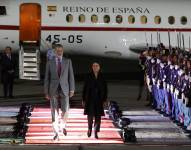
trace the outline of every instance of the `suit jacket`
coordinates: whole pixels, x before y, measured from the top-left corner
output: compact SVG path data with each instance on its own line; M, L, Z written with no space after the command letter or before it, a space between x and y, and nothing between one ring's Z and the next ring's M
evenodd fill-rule
M44 90L46 95L53 96L55 95L59 85L60 85L63 92L65 96L68 96L70 91L74 91L75 89L75 84L73 70L72 64L71 60L64 57L62 59L62 66L60 78L58 75L56 61L55 56L54 58L48 61L47 60L46 68L44 84Z
M11 59L9 58L8 57L8 56L4 54L2 57L1 63L2 69L1 68L2 74L2 82L6 82L6 81L14 78L16 65L16 61L13 56L14 55L11 55ZM10 71L14 71L12 72L10 74Z

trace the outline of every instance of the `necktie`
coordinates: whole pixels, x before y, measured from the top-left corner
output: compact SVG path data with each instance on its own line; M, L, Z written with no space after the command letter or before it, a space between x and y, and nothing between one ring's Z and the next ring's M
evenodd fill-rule
M61 72L61 61L59 57L58 59L58 63L57 68L58 75L60 78Z

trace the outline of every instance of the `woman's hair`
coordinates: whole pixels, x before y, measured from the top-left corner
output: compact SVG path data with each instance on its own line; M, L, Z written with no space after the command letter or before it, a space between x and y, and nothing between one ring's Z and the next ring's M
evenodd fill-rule
M92 70L93 64L98 64L100 67L100 71L98 72L101 72L101 66L99 62L95 61L92 63L91 62L90 71L91 72L93 72L93 68Z
M91 65L96 64L100 65L100 63L96 61L92 63L93 64Z

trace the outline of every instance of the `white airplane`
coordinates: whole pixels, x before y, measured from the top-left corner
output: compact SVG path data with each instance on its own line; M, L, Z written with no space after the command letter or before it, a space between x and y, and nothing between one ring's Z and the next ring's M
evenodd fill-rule
M177 46L186 49L190 49L191 16L190 18L191 11L190 8L191 4L190 0L121 0L0 0L0 50L3 50L6 46L10 46L16 51L20 52L20 77L24 79L39 79L39 74L34 74L38 70L39 56L38 58L40 52L46 52L48 48L50 48L52 43L59 43L63 45L66 53L73 54L85 54L117 58L134 59L138 58L136 53L148 46L155 46L161 42L166 46ZM32 66L35 67L31 70Z

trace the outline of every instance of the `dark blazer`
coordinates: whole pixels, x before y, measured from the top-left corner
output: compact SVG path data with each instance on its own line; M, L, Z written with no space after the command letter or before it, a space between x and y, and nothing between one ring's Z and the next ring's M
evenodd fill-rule
M8 80L13 79L15 75L16 61L14 57L12 56L14 55L11 55L11 59L10 60L6 54L3 54L1 60L1 65L2 69L1 67L2 77L2 82L6 82ZM11 70L15 71L11 73L8 71L13 71Z
M107 99L107 94L108 92L107 88L107 84L102 74L100 72L98 75L97 80L93 72L91 73L89 73L86 78L85 81L83 89L83 101L85 105L84 112L85 115L102 116L104 115L104 111L103 104Z

